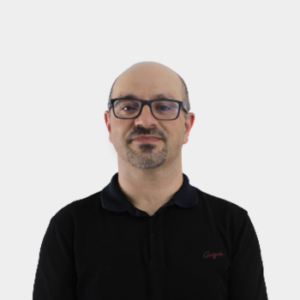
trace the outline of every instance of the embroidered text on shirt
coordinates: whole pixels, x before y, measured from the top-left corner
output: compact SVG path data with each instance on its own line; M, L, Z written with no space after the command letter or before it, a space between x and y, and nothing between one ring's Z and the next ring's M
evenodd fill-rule
M206 251L203 256L204 258L213 257L214 260L217 256L223 256L223 254L221 253L211 253L210 255L209 251Z

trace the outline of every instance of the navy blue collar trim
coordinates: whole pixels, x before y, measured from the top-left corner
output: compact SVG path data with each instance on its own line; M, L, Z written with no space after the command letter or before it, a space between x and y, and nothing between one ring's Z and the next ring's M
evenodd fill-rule
M132 203L127 199L125 195L121 190L118 181L118 172L112 178L110 183L101 191L101 199L102 207L107 210L115 212L123 212L128 210L132 213L139 215L138 209L134 207ZM184 208L193 207L198 204L197 191L193 186L189 184L189 180L187 176L183 173L183 178L184 180L182 185L178 191L174 195L166 205L171 205L175 204L180 207Z

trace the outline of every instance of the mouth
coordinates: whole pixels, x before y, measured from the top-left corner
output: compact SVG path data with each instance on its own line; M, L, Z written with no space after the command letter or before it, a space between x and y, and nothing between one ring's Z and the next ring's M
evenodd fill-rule
M152 143L160 141L161 139L157 137L153 136L139 136L135 138L134 137L133 142L148 143Z

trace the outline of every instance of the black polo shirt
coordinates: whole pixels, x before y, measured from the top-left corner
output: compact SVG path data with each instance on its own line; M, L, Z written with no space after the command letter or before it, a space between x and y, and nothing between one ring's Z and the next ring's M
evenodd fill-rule
M246 210L230 202L208 194L189 184L189 178L183 173L183 184L170 201L165 204L152 216L138 209L131 204L121 190L118 183L118 173L116 173L109 184L101 191L82 199L70 203L57 212L51 219L41 245L33 292L33 300L118 300L122 299L141 300L266 300L267 296L260 250L258 239Z

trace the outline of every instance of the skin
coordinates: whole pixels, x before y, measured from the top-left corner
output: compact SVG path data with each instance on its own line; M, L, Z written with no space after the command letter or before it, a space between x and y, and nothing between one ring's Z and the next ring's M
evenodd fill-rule
M113 113L112 108L104 114L105 121L109 134L109 140L115 147L118 157L118 181L121 189L131 203L137 208L146 212L151 216L163 205L170 200L183 183L182 166L182 146L188 142L189 134L194 122L195 117L194 113L188 113L185 121L183 108L176 120L169 121L157 120L152 115L149 106L144 106L139 118L125 120L116 118ZM162 64L151 62L144 62L133 65L123 72L116 80L112 94L112 98L119 98L131 93L140 99L147 100L155 99L156 94L165 94L168 98L182 101L182 84L177 73ZM158 136L162 139L155 143L138 143L132 139L141 134Z

